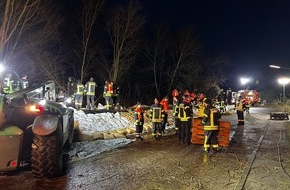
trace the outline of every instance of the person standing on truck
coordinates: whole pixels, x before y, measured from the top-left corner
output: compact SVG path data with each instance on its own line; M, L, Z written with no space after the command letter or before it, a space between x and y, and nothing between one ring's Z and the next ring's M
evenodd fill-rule
M82 108L83 99L84 91L85 87L84 86L81 82L82 81L78 80L77 81L75 96L75 108L78 110Z
M113 82L107 81L105 81L103 96L105 99L105 105L107 110L111 110L113 106L113 101L112 97L114 92L114 86Z
M91 77L89 81L86 83L85 88L85 93L87 97L87 103L86 108L89 109L93 109L91 110L95 109L95 103L94 99L95 95L95 91L96 87L97 87L96 82L95 82L93 77Z

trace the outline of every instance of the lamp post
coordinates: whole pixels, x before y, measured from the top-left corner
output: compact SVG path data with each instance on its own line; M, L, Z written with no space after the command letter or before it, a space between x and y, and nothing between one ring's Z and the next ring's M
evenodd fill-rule
M283 94L282 97L283 95L282 101L285 102L286 102L285 85L286 86L290 81L290 79L288 78L279 78L278 81L278 83L282 85L283 87Z
M270 68L279 69L290 69L290 68L286 67L284 67L277 65L269 65Z
M251 80L248 78L244 78L244 77L239 80L241 80L241 84L244 85L244 90L246 90L246 84Z

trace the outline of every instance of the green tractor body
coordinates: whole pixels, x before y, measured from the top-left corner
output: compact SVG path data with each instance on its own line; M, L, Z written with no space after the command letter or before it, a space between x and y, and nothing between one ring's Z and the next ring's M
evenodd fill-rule
M16 170L20 167L22 162L30 163L34 176L38 178L51 178L62 174L62 156L64 151L65 145L70 146L73 140L74 124L73 110L63 105L53 101L53 90L53 82L50 82L31 87L23 88L22 81L14 71L8 70L0 73L0 172L6 172ZM47 94L47 89L51 90L48 98Z

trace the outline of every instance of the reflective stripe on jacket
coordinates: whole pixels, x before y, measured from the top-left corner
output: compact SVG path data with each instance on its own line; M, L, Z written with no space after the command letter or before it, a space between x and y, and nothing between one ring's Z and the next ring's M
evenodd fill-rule
M220 113L217 108L213 107L209 108L207 108L205 109L203 118L202 122L204 125L204 130L218 130L219 120L221 116Z
M84 85L82 84L77 84L77 90L75 94L78 95L83 95L84 91Z
M150 109L150 112L149 117L151 118L152 122L161 123L163 119L164 115L164 111L161 105L159 105L153 104Z
M95 95L95 93L96 83L91 81L89 81L88 83L87 81L86 88L87 93L85 94L90 95Z
M188 104L184 102L182 102L178 107L178 117L180 120L181 121L189 121L189 120L191 117L191 109L190 104Z

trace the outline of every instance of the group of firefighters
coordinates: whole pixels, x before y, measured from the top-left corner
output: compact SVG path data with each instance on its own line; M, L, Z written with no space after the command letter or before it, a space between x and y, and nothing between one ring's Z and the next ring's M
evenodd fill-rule
M200 119L202 121L199 125L203 126L205 139L204 142L204 150L208 153L212 147L213 152L217 152L219 147L218 142L219 119L221 118L221 114L226 110L222 99L214 101L214 102L210 99L206 98L205 93L200 93L197 95L194 93L190 93L186 91L182 94L175 89L172 93L172 117L177 134L178 138L182 144L191 144L191 131L193 119ZM156 140L160 140L162 135L165 131L165 127L168 121L168 97L166 96L159 102L157 98L154 99L154 103L150 107L149 114L152 124L152 135ZM141 105L138 101L136 109L134 111L134 123L136 127L136 140L144 140L141 136L143 130L144 118L144 111L141 107ZM247 107L247 103L240 97L239 98L235 105L237 113L238 119L238 125L244 125L244 118L243 114ZM197 116L194 118L194 112ZM216 106L218 105L219 109ZM193 110L197 110L196 112Z
M218 132L218 123L221 115L218 109L213 106L211 100L206 98L202 92L197 96L193 93L186 91L181 95L177 90L174 90L172 94L173 100L172 117L173 115L174 125L177 131L178 137L181 142L188 145L191 144L191 130L193 115L193 107L198 107L198 111L197 115L202 121L200 125L204 125L205 137L204 147L207 152L210 150L210 146L212 146L213 150L217 152L218 144L217 134ZM167 123L168 115L168 97L166 96L159 102L157 98L154 99L154 104L151 105L149 112L149 116L151 120L152 124L152 135L156 140L160 140L162 135L165 131L165 127ZM141 134L143 129L144 119L144 111L141 107L139 102L134 112L135 123L136 129L136 139L142 140Z
M86 97L87 102L86 106L86 109L90 109L92 110L96 109L95 98L95 93L97 85L92 76L89 81L84 85L80 80L77 80L76 86L74 92L75 104L75 108L77 109L81 109L83 104L83 99L85 95ZM114 105L118 104L119 89L118 87L114 87L114 83L109 81L105 81L104 89L103 93L103 97L105 100L105 107L108 111L109 110L113 109ZM71 84L68 85L71 86Z

